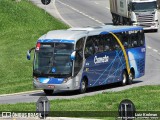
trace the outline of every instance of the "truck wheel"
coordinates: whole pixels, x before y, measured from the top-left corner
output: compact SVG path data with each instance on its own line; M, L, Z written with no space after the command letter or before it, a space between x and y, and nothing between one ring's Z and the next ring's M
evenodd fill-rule
M45 89L43 90L46 95L52 95L54 91L55 90L47 90Z
M127 71L124 71L122 77L122 81L120 82L121 86L125 86L127 83L128 76L126 72Z
M87 80L84 78L83 78L80 85L80 89L79 92L81 93L85 93L87 88Z

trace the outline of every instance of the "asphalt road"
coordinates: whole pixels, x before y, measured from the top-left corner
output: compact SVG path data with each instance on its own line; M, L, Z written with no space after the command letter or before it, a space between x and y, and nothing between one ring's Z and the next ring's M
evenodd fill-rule
M109 0L57 0L49 5L50 6L45 6L40 3L40 0L30 0L40 7L44 9L50 13L52 15L60 19L68 24L73 27L77 27L94 26L102 25L105 23L111 23L111 15L109 9ZM134 87L148 85L160 85L160 54L160 36L159 38L160 33L159 32L157 33L146 33L146 42L147 50L146 61L145 76L142 77L138 79L135 79L133 84L128 86L120 87L116 85L109 85L102 87L97 87L94 89L89 89L88 93L82 94L78 94L78 92L77 91L69 92L57 93L52 96L48 96L48 100L55 99L66 99L77 98L85 96L89 96L107 91L119 91L127 89ZM1 95L0 98L0 104L10 103L27 102L35 102L38 100L39 96L44 96L45 94L41 91L32 91L34 92L21 93L9 95ZM160 19L160 13L159 15L159 21Z

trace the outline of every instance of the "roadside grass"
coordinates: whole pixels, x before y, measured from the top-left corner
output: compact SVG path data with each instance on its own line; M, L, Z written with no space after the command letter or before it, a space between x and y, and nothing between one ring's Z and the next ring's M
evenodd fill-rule
M48 31L56 29L65 29L69 27L58 20L52 17L48 14L47 13L45 14L44 10L38 8L27 0L21 0L21 2L15 2L15 0L0 0L0 86L1 84L0 90L0 94L12 93L26 91L33 90L32 83L32 61L27 61L26 56L26 54L27 50L34 46L35 46L37 39Z
M132 88L131 89L118 92L107 92L100 94L99 94L92 96L88 96L76 99L66 99L68 100L62 99L61 100L59 99L50 101L51 111L78 111L118 111L118 107L121 101L125 99L127 99L131 100L134 104L136 108L136 111L160 111L160 86L156 85L158 86L144 86L140 87ZM19 103L15 104L1 104L0 107L0 111L21 111L19 112L26 111L35 111L36 109L36 103ZM112 119L110 118L102 118L105 119Z

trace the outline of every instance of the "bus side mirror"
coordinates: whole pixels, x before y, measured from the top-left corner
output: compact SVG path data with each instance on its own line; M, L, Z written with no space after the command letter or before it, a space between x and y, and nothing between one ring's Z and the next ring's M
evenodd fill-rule
M28 50L27 53L27 59L30 60L31 59L31 55L30 52L32 51Z
M70 60L75 60L76 56L76 51L73 51L70 57L72 59Z
M31 58L31 54L30 54L33 49L34 51L35 47L34 47L32 48L31 49L27 51L27 59L30 60Z

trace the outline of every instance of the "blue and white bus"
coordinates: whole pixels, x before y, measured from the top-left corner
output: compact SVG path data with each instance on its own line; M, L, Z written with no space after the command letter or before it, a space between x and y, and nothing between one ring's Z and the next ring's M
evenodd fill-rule
M145 56L146 52L144 32L142 27L130 26L117 26L108 25L104 26L97 27L77 28L71 28L67 30L59 30L51 31L39 38L37 42L36 47L31 49L27 53L27 58L30 59L30 52L34 49L33 75L33 84L35 88L39 89L43 89L47 95L52 94L54 91L75 90L79 89L81 93L85 92L87 88L97 86L119 82L122 85L131 84L134 78L139 78L145 74Z

